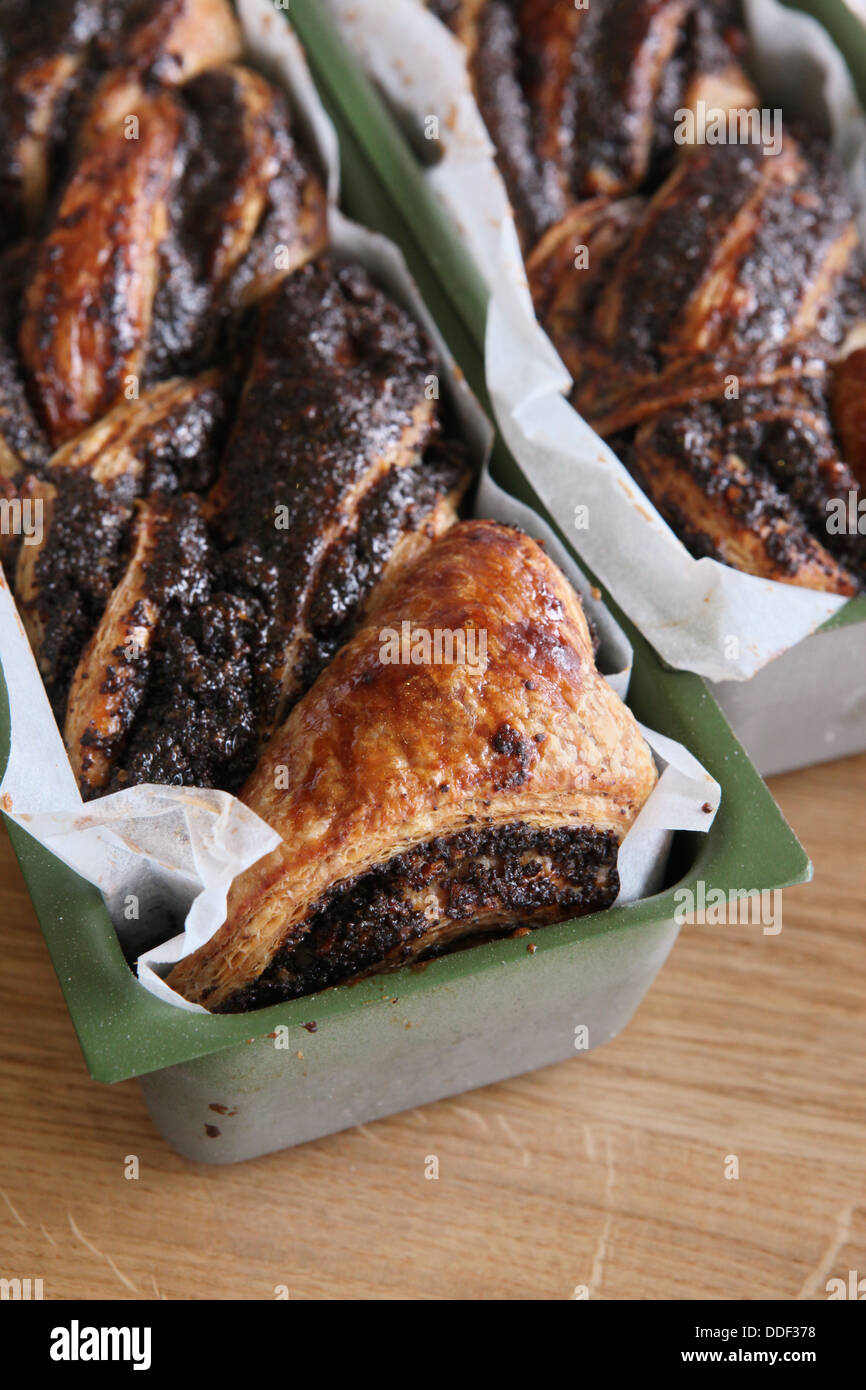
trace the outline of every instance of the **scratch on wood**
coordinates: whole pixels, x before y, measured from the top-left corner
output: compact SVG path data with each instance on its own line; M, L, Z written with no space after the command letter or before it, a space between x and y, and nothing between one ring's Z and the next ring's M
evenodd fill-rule
M589 1293L591 1298L596 1295L602 1281L607 1250L607 1246L612 1220L612 1215L608 1214L595 1251L589 1282Z
M370 1142L381 1147L386 1147L384 1141L377 1135L371 1131L364 1125L357 1125L355 1128L356 1132L360 1134Z
M606 1172L604 1192L606 1204L610 1202L615 1182L615 1169L613 1159L613 1147L610 1135L606 1133L605 1140L606 1162Z
M468 1107L452 1102L450 1107L458 1113L468 1118L481 1132L485 1134L489 1133L489 1125L482 1115Z
M77 1226L71 1213L68 1211L68 1219L71 1230L77 1239L95 1256L105 1261L119 1280L134 1293L138 1294L138 1290L134 1283L125 1276L119 1269L112 1258L102 1252L90 1241L86 1238Z
M849 1240L854 1207L851 1205L842 1210L837 1217L835 1233L827 1247L816 1269L806 1280L796 1297L797 1301L811 1298L826 1281L832 1270L835 1261L840 1251Z
M0 1193L14 1219L22 1228L27 1229L27 1225L18 1212L5 1192L0 1189Z
M521 1153L523 1162L523 1166L527 1168L531 1166L531 1156L529 1152L522 1143L519 1137L502 1114L497 1114L497 1119L503 1131L510 1141Z

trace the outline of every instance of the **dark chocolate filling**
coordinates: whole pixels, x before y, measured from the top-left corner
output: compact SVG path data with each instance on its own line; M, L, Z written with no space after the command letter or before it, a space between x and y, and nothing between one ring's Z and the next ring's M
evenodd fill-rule
M479 44L474 73L478 105L497 150L498 162L525 241L530 246L563 211L551 195L533 145L531 113L521 81L520 32L510 0L488 0L479 17Z
M861 580L866 583L866 549L861 535L832 532L827 526L830 502L857 491L857 481L840 459L830 429L816 430L811 414L827 421L822 382L805 380L797 384L802 403L787 402L778 390L745 391L739 400L707 402L660 416L651 435L651 450L675 459L678 467L688 470L707 497L723 495L731 515L750 527L764 527L767 553L780 568L793 576L813 555L803 534L811 536ZM651 464L634 444L631 434L609 441L694 556L724 559L714 544L679 507L670 504L654 485ZM746 490L726 461L729 453L740 457L751 472L751 486Z
M113 791L141 782L219 787L236 792L255 764L257 753L255 668L266 628L261 604L225 591L220 584L220 566L195 497L165 499L169 521L160 527L158 548L147 569L147 591L162 613L147 660L147 685L127 732L125 744L108 789Z
M216 1012L243 1012L309 994L365 973L397 968L411 959L424 959L447 950L462 938L479 930L500 935L521 925L542 926L610 907L619 892L616 836L583 826L537 829L518 822L507 826L472 829L434 839L333 888L308 914L302 939L297 928L257 980L233 993ZM435 889L438 911L420 910L420 898Z
M62 720L70 682L82 651L97 626L124 567L135 498L157 492L168 494L206 488L212 482L225 431L225 400L217 388L201 391L193 400L174 407L137 444L142 474L136 481L128 474L107 485L95 481L86 469L50 469L47 474L57 491L53 519L36 563L38 598L35 605L45 634L40 660L56 714Z

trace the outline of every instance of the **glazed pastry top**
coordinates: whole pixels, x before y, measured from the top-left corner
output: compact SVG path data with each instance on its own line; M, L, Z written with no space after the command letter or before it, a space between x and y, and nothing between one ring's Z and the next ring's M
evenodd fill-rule
M284 837L281 846L235 881L226 924L205 947L174 969L172 986L212 1007L262 973L276 951L297 937L328 890L416 847L475 826L581 827L623 838L657 780L653 759L631 715L595 667L592 642L579 599L539 545L519 532L491 522L475 521L453 527L385 590L355 637L342 649L273 737L241 797ZM473 644L477 662L435 660L435 634L459 634ZM412 661L412 633L419 659Z

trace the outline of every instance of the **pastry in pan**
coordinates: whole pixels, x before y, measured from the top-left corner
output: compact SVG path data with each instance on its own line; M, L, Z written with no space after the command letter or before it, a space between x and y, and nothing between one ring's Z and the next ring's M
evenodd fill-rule
M472 472L437 399L435 353L415 323L358 268L328 261L326 203L322 182L294 135L285 94L241 61L241 35L227 0L64 0L40 30L16 3L0 4L0 59L11 111L27 74L55 72L56 114L40 122L41 197L15 201L0 287L0 487L6 497L39 509L39 537L3 536L3 559L85 797L145 781L238 789L270 735L356 625L378 587L454 521ZM15 121L0 119L0 179L20 166Z
M138 401L121 403L53 454L39 475L31 475L22 491L30 500L42 502L42 530L37 542L19 546L14 574L17 601L46 686L61 719L70 682L84 647L98 623L125 564L137 499L158 491L194 490L212 485L225 436L227 405L224 375L216 368L195 377L170 379L144 393Z
M10 196L0 240L0 493L39 510L39 534L3 536L3 558L84 798L151 783L221 788L239 794L283 836L280 849L235 883L227 921L208 946L175 969L171 983L212 1010L245 1010L438 952L473 936L559 921L612 904L618 893L617 848L656 783L654 761L629 712L595 669L593 641L577 595L534 540L496 523L458 521L473 469L438 387L440 362L423 329L362 269L330 255L324 185L296 139L284 95L241 61L240 34L227 0L58 0L45 27L24 22L20 0L0 0L0 181Z
M466 451L454 441L443 441L439 403L429 389L438 365L432 347L415 322L374 285L364 270L324 263L308 266L284 282L262 307L250 368L220 474L209 501L216 532L239 584L259 584L258 573L272 574L272 625L261 688L263 726L271 731L345 638L378 585L414 551L456 520L456 507L469 482Z
M52 442L58 446L73 437L138 387L202 366L212 356L227 315L268 291L279 277L321 252L325 244L325 203L322 185L294 148L282 94L257 74L238 66L208 70L182 90L159 87L145 93L136 106L137 136L129 140L123 120L113 119L89 145L65 185L49 227L36 248L24 299L19 345L23 362ZM285 252L277 263L275 248L282 245Z
M832 500L857 493L858 481L843 455L844 437L835 430L830 395L834 365L851 325L866 313L861 252L848 201L835 169L822 163L820 153L789 135L779 155L765 158L759 146L706 146L688 151L652 197L583 205L568 224L547 234L528 262L555 343L575 378L574 401L586 419L617 448L661 511L697 554L715 556L756 575L846 595L858 591L866 562L860 537L834 533L827 525ZM559 275L553 263L585 233L593 268L589 284L572 267Z
M866 277L850 191L827 137L785 121L768 148L761 140L678 143L684 112L757 113L762 101L743 67L745 37L736 0L597 0L582 9L550 0L430 0L465 43L473 84L511 198L539 316L574 378L574 405L625 461L659 510L695 555L712 557L764 578L850 596L866 579L864 537L833 524L839 508L859 499L864 474L863 419Z
M243 46L229 0L51 0L51 4L34 4L32 0L0 0L0 187L3 211L0 246L8 244L36 229L78 146L85 146L104 121L111 122L138 111L145 89L155 83L177 87L207 68L239 58Z
M515 529L487 521L468 521L451 528L385 588L356 635L342 648L269 742L241 798L282 835L282 845L234 881L225 924L207 944L173 968L169 985L215 1012L256 1008L441 951L465 936L557 921L603 908L617 898L617 850L656 782L654 760L630 712L595 668L592 640L579 599L540 545Z
M19 549L16 582L19 603L59 716L82 791L86 797L145 781L237 789L254 765L262 745L355 627L381 587L454 521L471 474L466 449L444 431L437 401L426 394L436 357L417 325L373 284L364 270L322 261L283 279L256 309L257 328L239 401L230 408L219 370L159 384L130 409L118 407L52 456L44 477L30 481L29 493L46 501L41 543Z

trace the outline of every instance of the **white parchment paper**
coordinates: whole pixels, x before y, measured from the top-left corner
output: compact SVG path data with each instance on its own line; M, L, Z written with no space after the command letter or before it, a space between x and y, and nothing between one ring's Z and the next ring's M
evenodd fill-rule
M0 791L2 809L55 855L101 889L127 955L136 955L139 980L150 992L184 1010L207 1012L171 991L162 977L170 965L202 946L225 921L227 892L234 877L275 847L280 838L264 821L229 793L184 787L139 786L83 804L12 595L0 570L0 650L10 703L12 750ZM625 635L591 591L584 575L552 532L532 511L506 494L482 467L490 446L490 428L427 313L397 248L384 238L348 221L335 207L339 177L336 137L316 95L300 48L281 15L275 15L268 0L240 0L250 58L286 84L299 120L328 177L333 255L360 262L427 327L440 352L447 391L482 472L476 514L519 525L542 541L578 589L600 635L599 667L623 699L627 695L632 653ZM649 895L660 886L672 832L677 829L709 829L721 796L718 785L682 746L644 729L661 771L659 783L620 850L621 902ZM183 922L183 931L152 945L170 922Z
M534 317L506 191L495 164L493 149L472 95L462 46L418 0L323 0L397 114L407 113L419 129L430 115L438 117L441 159L426 176L450 213L491 292L486 343L487 384L502 434L541 499L591 568L664 659L675 668L692 670L714 681L747 680L765 664L807 636L843 605L845 599L745 575L713 559L694 560L616 457L567 402L572 379ZM866 128L844 60L817 21L767 0L744 0L751 47L749 59L765 104L830 122L836 148L850 176L863 237L866 230ZM577 507L588 508L588 527L573 529Z

